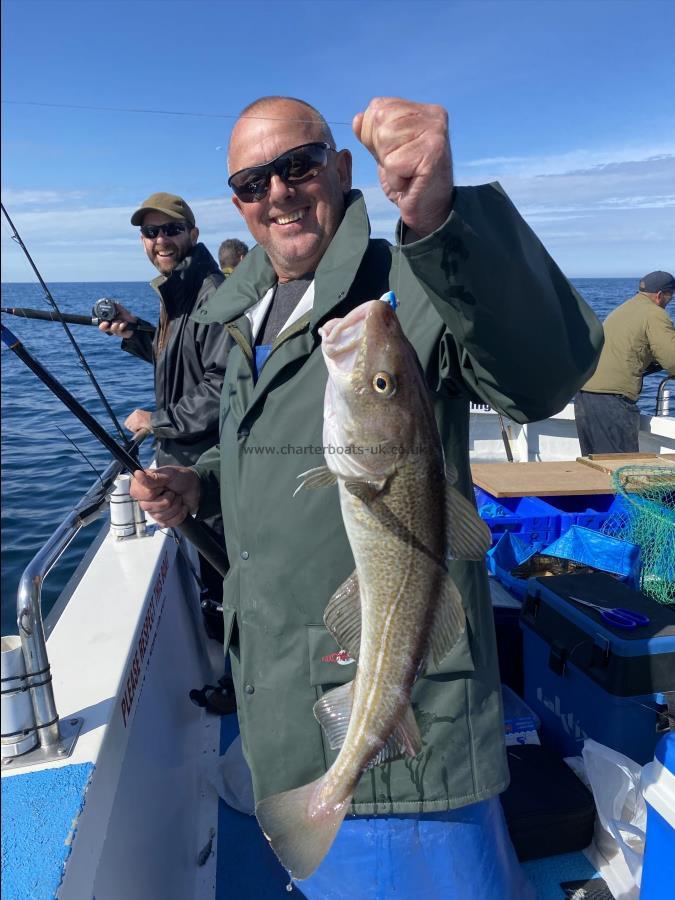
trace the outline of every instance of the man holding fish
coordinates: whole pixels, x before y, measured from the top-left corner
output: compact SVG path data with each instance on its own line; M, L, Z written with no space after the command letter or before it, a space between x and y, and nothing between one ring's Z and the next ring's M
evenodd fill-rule
M231 569L224 583L225 634L230 650L244 752L252 772L258 821L280 859L308 897L519 898L530 896L509 844L497 795L508 785L493 618L483 557L490 539L474 508L468 450L469 402L477 398L519 422L544 418L560 410L593 370L602 341L601 326L498 186L454 187L446 110L395 98L376 98L353 121L354 132L375 158L382 190L399 209L398 245L371 239L363 195L351 188L351 154L338 149L321 113L298 99L266 96L244 110L232 131L228 159L233 201L258 244L198 315L201 321L223 323L233 341L221 399L220 443L190 468L168 467L135 475L132 492L163 526L176 525L192 512L202 517L222 508Z

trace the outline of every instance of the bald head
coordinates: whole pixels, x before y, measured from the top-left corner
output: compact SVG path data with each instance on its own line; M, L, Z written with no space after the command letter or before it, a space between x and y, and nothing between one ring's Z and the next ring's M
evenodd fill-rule
M250 141L266 133L268 125L272 125L278 133L286 131L290 134L302 134L302 138L293 143L287 144L287 148L314 141L323 141L335 148L335 141L330 127L319 111L306 102L296 98L281 96L265 96L254 101L242 110L230 136L228 151L228 170L230 175L247 165L256 164L248 162L239 165L241 157L241 143L245 142L250 146ZM267 160L261 159L256 162L263 162Z
M258 182L260 189L256 195L234 190L233 202L245 221L253 238L265 249L281 282L293 280L316 270L344 215L346 194L351 190L351 155L348 150L336 151L333 135L322 115L309 104L294 98L274 96L260 98L243 110L232 131L228 153L229 175L239 174L244 184ZM316 163L309 165L303 151L290 159L303 170L299 176L291 177L270 164L281 156L309 144L319 144Z

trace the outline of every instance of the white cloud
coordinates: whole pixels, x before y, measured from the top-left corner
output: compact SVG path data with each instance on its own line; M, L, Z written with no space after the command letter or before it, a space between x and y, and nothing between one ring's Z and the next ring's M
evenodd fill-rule
M537 156L523 156L482 158L455 163L458 169L473 169L483 173L491 173L493 178L505 174L524 177L535 175L573 174L626 163L631 164L647 160L668 159L675 155L675 143L645 146L641 145L614 147L592 150L581 148L561 154L549 154Z
M477 184L498 179L526 219L568 275L635 275L651 269L672 268L675 243L675 145L582 150L557 155L486 158L456 164L458 184ZM153 273L129 222L131 206L98 206L83 204L84 192L9 190L3 194L19 232L45 278L58 281L115 279L120 280L149 280ZM200 228L200 238L214 254L223 238L234 237L253 243L239 214L227 197L203 198L191 202ZM392 239L399 212L375 184L364 188L373 236ZM32 275L4 220L2 224L2 276L5 281L32 280Z
M537 233L561 267L568 275L638 275L647 270L672 266L675 242L675 145L627 146L602 150L581 149L560 155L483 159L457 164L459 183L476 183L499 180L524 217Z
M129 224L133 206L65 206L55 201L55 209L46 200L40 208L25 207L14 210L9 198L12 192L8 190L5 194L8 210L17 229L43 277L48 281L151 280L153 271L139 244L138 231ZM199 199L191 203L200 231L200 238L215 256L219 245L227 237L237 237L251 244L251 240L243 221L230 201L223 197ZM33 280L33 274L21 250L11 239L10 228L2 217L2 281L20 281ZM50 196L56 192L26 192L29 196L44 193Z
M86 194L82 191L29 190L23 190L5 189L2 191L3 203L13 209L26 206L55 204L70 201L79 201L85 198Z

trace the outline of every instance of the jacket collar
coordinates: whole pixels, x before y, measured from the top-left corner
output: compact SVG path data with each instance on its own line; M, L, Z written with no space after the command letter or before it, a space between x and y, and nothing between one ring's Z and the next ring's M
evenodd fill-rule
M360 191L352 190L346 197L345 214L337 231L319 264L315 274L315 297L309 325L314 328L346 297L359 269L360 264L368 246L370 228L363 196ZM263 296L278 280L268 256L261 246L256 246L246 256L231 275L198 311L194 313L193 318L203 324L232 322L239 318Z
M216 273L221 274L218 266L208 250L203 243L197 243L192 249L191 254L184 259L168 276L161 274L151 281L151 286L159 293L162 300L166 303L184 296L189 298L193 301L204 280L208 275Z
M315 297L309 326L314 330L347 295L355 278L364 255L367 249L370 235L370 226L363 196L360 191L353 190L347 195L345 215L334 237L320 262L315 275Z

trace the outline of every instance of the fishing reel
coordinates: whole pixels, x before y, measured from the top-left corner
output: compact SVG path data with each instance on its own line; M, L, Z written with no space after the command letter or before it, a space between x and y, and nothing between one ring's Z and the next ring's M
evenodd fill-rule
M107 298L101 298L94 303L92 310L92 315L93 317L105 322L111 322L117 317L118 313L117 305L114 300Z
M119 314L119 309L118 305L113 299L107 298L101 298L95 302L92 308L93 321L87 324L98 324L101 322L111 322L118 318ZM153 325L141 322L128 322L127 327L132 331L154 334L155 329Z

